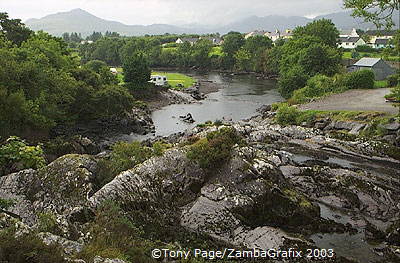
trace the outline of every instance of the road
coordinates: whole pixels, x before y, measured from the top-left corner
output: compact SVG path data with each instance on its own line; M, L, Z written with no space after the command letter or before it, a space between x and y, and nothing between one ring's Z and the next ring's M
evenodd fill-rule
M337 110L360 111L374 111L383 112L391 114L397 114L400 110L397 108L392 106L392 104L385 102L384 96L390 93L390 88L382 88L380 89L371 89L367 90L363 89L351 90L339 94L335 94L319 100L306 104L300 106L300 109L305 110Z

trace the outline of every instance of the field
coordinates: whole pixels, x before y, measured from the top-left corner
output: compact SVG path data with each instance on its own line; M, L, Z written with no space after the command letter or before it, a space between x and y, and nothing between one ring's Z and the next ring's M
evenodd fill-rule
M157 72L152 72L152 75L160 75L167 76L168 81L172 88L177 89L181 89L181 87L176 86L179 84L183 84L184 88L187 88L193 86L193 85L196 81L195 79L189 76L183 74L177 73Z
M361 58L362 57L368 57L379 58L383 58L383 55L380 53L372 53L362 52L358 52ZM343 54L342 58L345 59L350 59L352 58L351 55L352 52L350 51L344 51ZM399 61L400 57L398 56L389 56L388 58L384 58L384 60L393 61Z

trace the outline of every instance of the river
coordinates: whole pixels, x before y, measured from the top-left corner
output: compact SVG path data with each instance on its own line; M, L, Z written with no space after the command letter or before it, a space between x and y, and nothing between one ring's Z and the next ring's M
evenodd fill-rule
M257 113L257 109L264 105L269 105L283 100L278 91L276 81L258 79L253 75L225 75L218 73L210 73L199 77L205 80L211 81L218 84L222 87L219 91L208 94L205 100L192 104L174 104L165 107L152 113L152 117L156 130L155 134L144 135L132 134L119 136L118 140L130 141L147 139L153 136L167 136L177 132L181 132L207 121L214 121L223 119L236 121L252 117ZM190 112L195 120L193 124L186 123L179 120L179 115L185 115ZM200 76L195 74L195 78Z

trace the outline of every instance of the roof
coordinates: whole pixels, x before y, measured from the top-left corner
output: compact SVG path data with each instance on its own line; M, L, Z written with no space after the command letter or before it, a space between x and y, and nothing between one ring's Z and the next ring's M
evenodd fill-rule
M360 37L341 37L340 36L339 41L342 43L346 42L355 43L358 41L359 41Z
M200 39L198 38L182 38L180 39L184 42L189 42L194 43L198 41Z
M363 58L361 59L354 64L354 66L367 67L372 67L376 64L382 59L380 58Z
M375 44L379 44L386 45L389 43L389 39L376 39L375 42Z

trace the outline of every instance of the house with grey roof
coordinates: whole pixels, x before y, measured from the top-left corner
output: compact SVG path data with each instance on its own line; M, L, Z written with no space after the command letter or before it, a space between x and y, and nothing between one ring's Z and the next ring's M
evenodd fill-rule
M198 38L192 38L186 37L188 38L178 38L176 41L177 44L182 44L186 42L191 43L189 44L193 45L200 39Z
M353 65L349 67L349 71L352 72L354 71L368 69L373 71L375 75L375 79L378 80L384 80L390 75L396 74L395 73L395 69L388 65L385 61L380 58L362 58Z
M359 34L358 34L356 29L354 28L351 30L341 30L339 34L339 37L343 38L352 37L359 37Z
M362 45L366 45L366 43L362 38L358 37L339 37L338 42L338 46L345 49L354 49L359 46Z
M385 48L389 46L393 47L393 45L391 43L391 39L387 38L374 38L376 39L372 39L369 44L372 48L379 49Z

